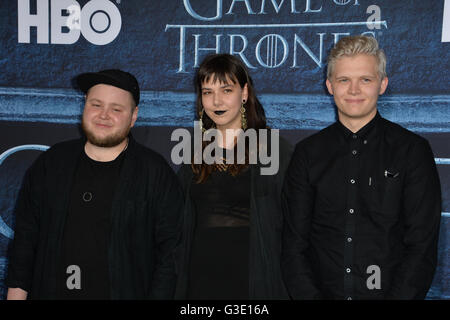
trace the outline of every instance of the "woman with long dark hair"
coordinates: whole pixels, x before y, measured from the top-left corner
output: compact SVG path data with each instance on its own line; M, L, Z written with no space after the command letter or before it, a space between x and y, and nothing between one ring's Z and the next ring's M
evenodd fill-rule
M265 114L262 106L255 94L252 81L243 62L234 56L226 54L215 54L205 58L198 70L195 78L196 100L196 112L202 131L207 133L211 130L216 130L220 134L210 141L203 140L200 151L205 152L210 144L215 143L214 156L217 161L209 164L203 160L184 165L178 173L185 192L184 232L179 249L179 276L176 297L180 299L288 299L280 270L281 236L282 226L281 191L284 174L290 159L291 147L282 139L275 139L276 147L270 143L271 132L267 127ZM272 156L278 156L279 166L277 171L269 176L261 174L263 165L258 161L252 163L252 155L259 154L261 147ZM245 139L245 151L239 162L238 140ZM256 140L241 138L250 133L256 134ZM261 139L263 130L267 130L268 139ZM235 155L228 157L230 151Z

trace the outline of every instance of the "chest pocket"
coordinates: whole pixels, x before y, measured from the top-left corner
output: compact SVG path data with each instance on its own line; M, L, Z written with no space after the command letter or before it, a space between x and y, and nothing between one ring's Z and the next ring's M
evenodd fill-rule
M387 174L384 172L385 176L383 177L384 183L384 190L381 204L382 212L390 215L394 215L399 212L401 208L402 198L402 188L403 184L402 181L403 176L398 171L392 170Z
M376 175L367 177L367 182L364 187L362 196L366 203L365 205L369 212L388 220L397 220L401 209L402 198L403 174L393 169L388 169L386 174L386 170L380 172Z

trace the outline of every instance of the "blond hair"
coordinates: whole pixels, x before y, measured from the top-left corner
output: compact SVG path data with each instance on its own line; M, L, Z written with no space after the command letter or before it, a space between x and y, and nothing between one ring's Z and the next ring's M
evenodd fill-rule
M378 72L380 79L384 79L387 75L386 74L386 57L384 51L380 49L378 43L376 39L372 37L360 35L355 36L348 36L340 39L331 51L328 57L327 78L330 79L337 59L338 59L344 56L354 56L360 54L364 54L373 56L377 59L378 67Z

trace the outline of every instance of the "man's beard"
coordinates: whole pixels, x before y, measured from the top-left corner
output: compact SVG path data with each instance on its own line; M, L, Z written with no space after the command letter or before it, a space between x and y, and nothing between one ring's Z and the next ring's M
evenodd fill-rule
M102 138L96 137L93 132L89 130L85 124L85 123L82 119L82 128L85 134L88 141L95 146L107 148L114 147L118 145L124 141L128 136L129 132L131 128L126 128L121 131L109 136Z

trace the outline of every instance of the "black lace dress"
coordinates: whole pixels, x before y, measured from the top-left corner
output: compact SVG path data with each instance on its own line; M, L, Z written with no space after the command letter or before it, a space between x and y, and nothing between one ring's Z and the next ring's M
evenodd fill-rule
M193 183L191 190L191 196L196 212L196 221L190 263L188 299L249 299L249 224L250 202L250 171L248 167L235 178L226 172L214 171L204 183L199 184Z

